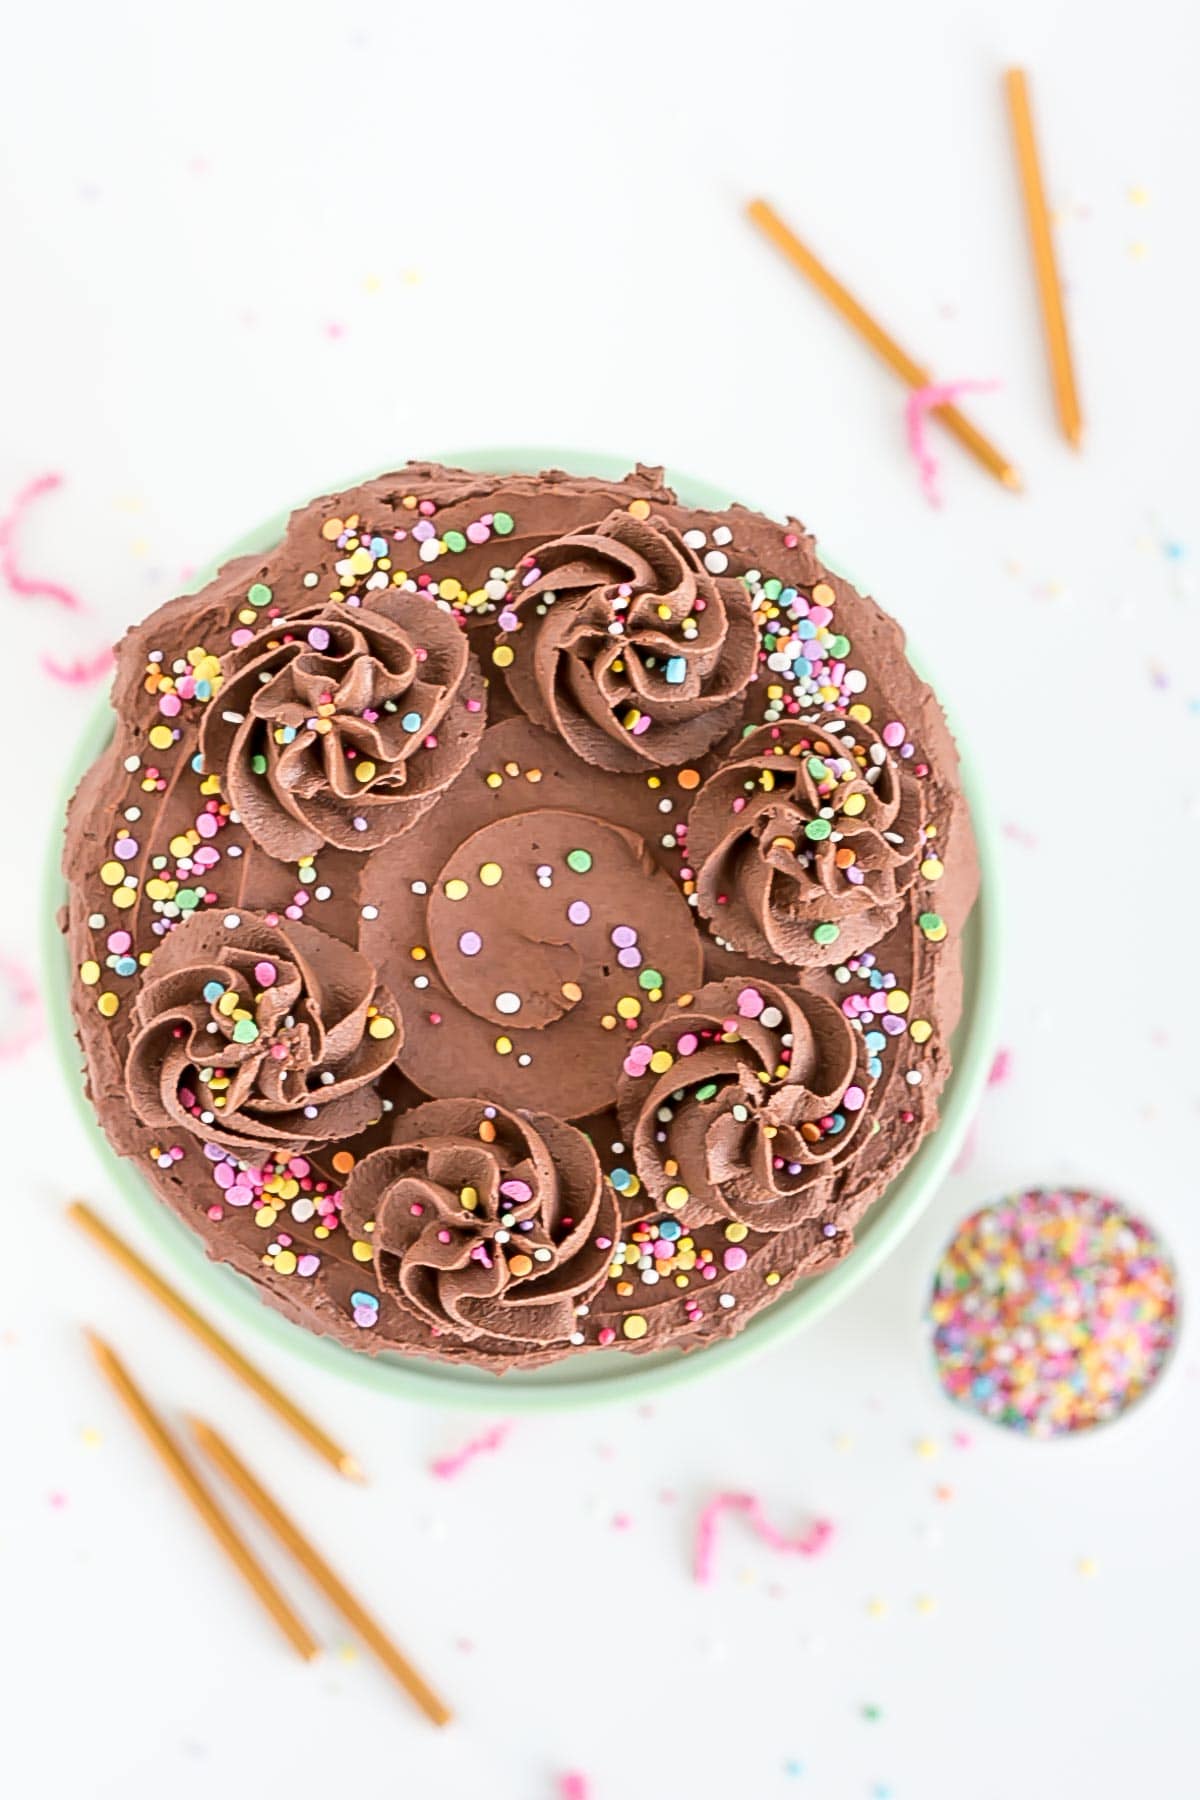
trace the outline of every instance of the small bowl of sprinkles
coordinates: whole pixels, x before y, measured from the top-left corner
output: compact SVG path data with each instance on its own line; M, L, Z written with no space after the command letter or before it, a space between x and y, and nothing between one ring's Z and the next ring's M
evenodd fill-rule
M1013 1194L965 1218L937 1265L928 1311L937 1374L948 1396L992 1422L1041 1440L1070 1435L1116 1419L1147 1393L1160 1376L1178 1333L1179 1309L1174 1268L1153 1230L1116 1200L1086 1190L1032 1189Z

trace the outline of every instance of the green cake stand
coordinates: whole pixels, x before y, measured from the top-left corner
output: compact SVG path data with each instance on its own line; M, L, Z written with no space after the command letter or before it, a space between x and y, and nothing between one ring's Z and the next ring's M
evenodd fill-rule
M61 832L54 829L48 859L43 934L44 981L54 1040L68 1090L99 1147L112 1181L141 1227L173 1264L180 1284L213 1312L225 1312L303 1359L371 1389L434 1406L508 1412L565 1409L598 1402L638 1400L757 1356L828 1314L882 1263L929 1202L947 1173L968 1131L986 1082L996 1039L1000 980L995 853L987 812L968 750L959 739L963 783L979 848L982 888L962 939L964 984L962 1016L952 1039L953 1070L942 1095L940 1122L856 1228L856 1247L841 1263L802 1282L749 1320L736 1336L687 1353L672 1349L635 1356L615 1350L594 1350L543 1368L497 1376L433 1359L359 1353L293 1324L264 1302L252 1280L207 1257L202 1242L159 1200L134 1163L116 1156L100 1132L83 1089L81 1060L70 1011L68 950L54 920L67 895L60 867ZM549 446L448 451L435 458L450 465L504 473L535 473L550 466L607 478L621 478L633 461ZM78 781L110 739L112 717L107 699L90 719L77 747L58 819ZM268 550L281 540L291 509L274 515L229 548L193 584L199 588L231 557ZM707 483L668 470L666 479L689 506L723 510L732 497ZM329 488L340 492L371 477L359 476Z

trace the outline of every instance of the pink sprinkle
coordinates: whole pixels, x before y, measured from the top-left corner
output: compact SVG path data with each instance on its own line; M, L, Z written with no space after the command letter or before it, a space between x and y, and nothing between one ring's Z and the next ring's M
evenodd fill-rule
M988 1081L988 1086L994 1086L1002 1084L1010 1078L1012 1071L1012 1052L1006 1048L1001 1048L996 1054L989 1072Z
M739 1246L734 1245L727 1248L723 1254L723 1264L726 1270L732 1272L740 1269L746 1265L748 1259L746 1251Z
M861 1109L865 1102L865 1093L863 1089L855 1084L846 1089L841 1102L847 1111L855 1112Z
M479 520L467 526L465 535L470 543L478 545L486 543L490 536L489 528Z
M586 1777L581 1773L572 1771L559 1776L559 1800L590 1800L590 1785Z
M738 1012L741 1017L754 1019L758 1017L765 1008L765 1002L760 992L756 989L748 987L741 990L737 997Z
M260 961L255 966L254 972L255 980L259 987L266 988L273 986L277 978L277 970L272 963L265 961Z
M819 1518L799 1537L790 1539L782 1535L766 1518L759 1498L751 1492L725 1492L717 1495L704 1507L698 1523L694 1557L694 1577L700 1585L708 1584L712 1576L717 1527L721 1515L728 1510L744 1513L752 1530L768 1548L780 1553L814 1556L826 1549L833 1535L832 1523Z
M884 726L881 735L884 743L889 747L899 747L905 740L905 727L899 721L891 721Z
M0 519L0 573L11 591L21 597L52 599L70 611L81 612L87 610L75 591L58 583L26 575L20 568L15 551L15 540L17 529L24 515L37 499L62 485L62 477L55 473L47 473L32 480L18 493L8 514Z
M916 462L922 491L931 505L940 507L941 499L938 481L939 463L928 442L925 422L929 412L953 403L964 394L994 391L999 385L997 381L960 380L946 383L935 383L913 390L907 399L905 416L908 447Z
M430 1466L432 1474L439 1479L448 1480L458 1477L478 1455L494 1452L502 1446L512 1429L512 1421L505 1420L498 1423L477 1436L469 1440L456 1451L434 1461Z
M601 1328L598 1334L598 1342L601 1346L606 1347L615 1341L616 1333L614 1328L606 1326Z

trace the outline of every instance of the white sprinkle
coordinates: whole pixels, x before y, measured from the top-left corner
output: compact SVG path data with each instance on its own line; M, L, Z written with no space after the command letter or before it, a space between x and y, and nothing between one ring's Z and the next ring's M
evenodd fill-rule
M330 887L326 885L322 885L315 889L315 898L319 901L327 901L331 896L332 891Z
M318 584L319 576L314 572L304 574L303 581L304 588L313 588Z
M730 1293L725 1293L719 1296L719 1303L722 1308L728 1309L736 1306L736 1297Z
M722 550L711 550L704 555L704 566L711 574L718 575L724 573L728 567L728 557Z
M528 1053L523 1053L518 1055L517 1061L519 1066L524 1067L528 1067L532 1061L532 1056Z
M429 977L423 975L419 975L414 978L413 984L416 989L421 990L428 988L429 984Z
M241 923L240 915L234 913L230 913L224 916L223 923L224 927L230 930L237 929Z
M141 767L141 759L136 755L131 755L125 759L123 766L127 772L133 772L137 770Z
M724 545L732 541L733 534L729 527L723 525L714 528L712 535L713 544Z
M759 1014L759 1022L768 1029L773 1029L781 1023L783 1015L780 1009L774 1006L768 1006Z
M914 1086L920 1085L922 1081L922 1073L918 1070L912 1070L906 1073L905 1079L908 1084Z
M245 722L245 714L231 710L227 710L222 712L221 716L224 722L237 725Z
M502 1014L514 1014L520 1010L521 1001L518 995L510 991L504 991L497 995L494 1002L496 1010Z
M583 1333L577 1331L571 1333L569 1337L569 1343L574 1346L582 1345L585 1341Z
M141 816L141 809L136 806L132 806L124 810L124 818L129 822L136 822Z
M690 548L695 549L702 548L707 541L706 535L702 530L692 529L684 533L683 540L684 544Z
M416 895L422 896L428 894L428 884L423 881L415 881L411 883L411 892Z
M379 914L379 909L373 905L364 905L361 910L361 915L364 920L374 920L378 918Z

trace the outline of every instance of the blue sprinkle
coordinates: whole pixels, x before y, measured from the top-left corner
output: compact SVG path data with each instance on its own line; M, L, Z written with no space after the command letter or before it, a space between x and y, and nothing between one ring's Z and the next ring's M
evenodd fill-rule
M195 697L205 702L212 697L212 690L210 682L206 680L201 680L196 683L195 690Z
M204 774L203 756L198 752L192 757L190 766L194 773Z
M374 1294L361 1290L357 1290L351 1294L350 1298L352 1306L359 1307L365 1307L378 1310L380 1300Z
M612 1170L609 1177L611 1184L619 1191L624 1191L629 1185L632 1178L629 1171L623 1168L619 1167Z
M886 1047L886 1037L879 1031L870 1031L865 1034L865 1046L871 1053L878 1053Z
M662 1220L655 1228L660 1237L668 1241L674 1241L682 1236L683 1227L677 1219Z
M204 1000L211 1004L219 1000L225 990L223 984L218 981L209 981L204 986L202 991Z
M816 636L816 627L809 619L803 618L796 623L796 634L803 639L810 639Z
M840 1113L834 1113L831 1117L830 1124L828 1128L828 1135L838 1135L844 1128L846 1123L845 1116Z
M670 657L667 662L665 670L665 678L668 683L676 685L685 682L687 669L686 659L680 656Z
M114 965L115 971L119 976L131 976L136 973L138 965L136 959L127 955L119 957Z
M806 657L796 657L791 664L792 674L798 678L802 678L811 674L813 665Z
M402 716L401 722L403 729L409 732L416 732L422 726L422 715L416 711L411 711Z
M871 1057L868 1061L868 1073L873 1077L878 1077L882 1071L882 1063L878 1057Z

